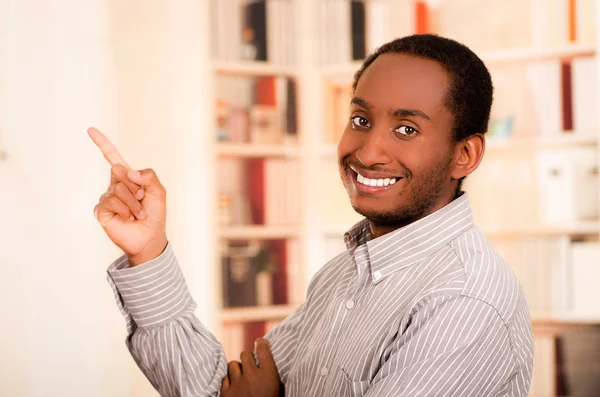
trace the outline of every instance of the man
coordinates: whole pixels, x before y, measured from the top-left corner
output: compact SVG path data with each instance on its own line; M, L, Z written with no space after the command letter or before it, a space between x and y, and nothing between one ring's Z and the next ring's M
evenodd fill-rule
M165 191L151 170L128 172L121 158L96 130L89 131L113 165L113 183L96 208L96 213L108 236L126 253L109 268L110 279L128 323L128 347L142 370L163 396L218 396L252 396L277 394L278 374L288 396L526 396L530 384L533 356L531 326L526 301L512 272L473 223L468 196L460 190L463 179L476 169L482 159L492 100L492 85L489 73L480 59L462 44L432 35L415 35L388 42L367 59L355 77L350 119L338 146L340 174L354 209L366 217L345 235L347 250L326 264L311 281L305 303L266 336L271 345L273 360L263 341L258 342L259 368L248 351L241 354L242 364L230 362L228 378L222 347L193 315L194 306L165 233Z

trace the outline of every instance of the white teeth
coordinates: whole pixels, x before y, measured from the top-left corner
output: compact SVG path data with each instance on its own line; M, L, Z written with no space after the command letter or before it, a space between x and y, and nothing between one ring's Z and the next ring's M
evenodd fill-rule
M377 186L379 187L392 185L396 182L396 178L373 179L367 178L357 173L357 181L362 184L368 186L373 186L373 187Z

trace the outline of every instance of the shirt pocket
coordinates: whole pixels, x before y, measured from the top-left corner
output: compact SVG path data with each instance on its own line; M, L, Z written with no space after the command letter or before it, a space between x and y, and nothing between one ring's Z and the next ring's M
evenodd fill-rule
M347 373L343 368L339 367L339 369L342 375L343 391L343 396L354 397L363 397L367 392L370 386L370 380L354 380L349 377Z

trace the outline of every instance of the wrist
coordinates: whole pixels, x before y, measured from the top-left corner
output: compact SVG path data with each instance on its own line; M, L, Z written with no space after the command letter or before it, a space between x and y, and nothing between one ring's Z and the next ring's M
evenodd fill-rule
M134 267L139 265L153 260L157 258L162 255L168 245L168 241L165 236L165 238L159 240L148 245L146 249L137 254L133 255L126 254L130 264L130 267Z

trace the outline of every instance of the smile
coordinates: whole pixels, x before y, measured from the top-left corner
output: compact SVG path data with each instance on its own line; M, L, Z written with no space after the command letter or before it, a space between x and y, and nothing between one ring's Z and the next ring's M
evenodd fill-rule
M392 185L396 182L396 178L374 179L367 178L357 173L357 181L362 184L366 186L380 186L378 187Z
M357 171L353 166L348 167L353 171L353 179L358 190L368 193L374 193L388 190L402 178L397 176L379 175L373 173L361 172Z

